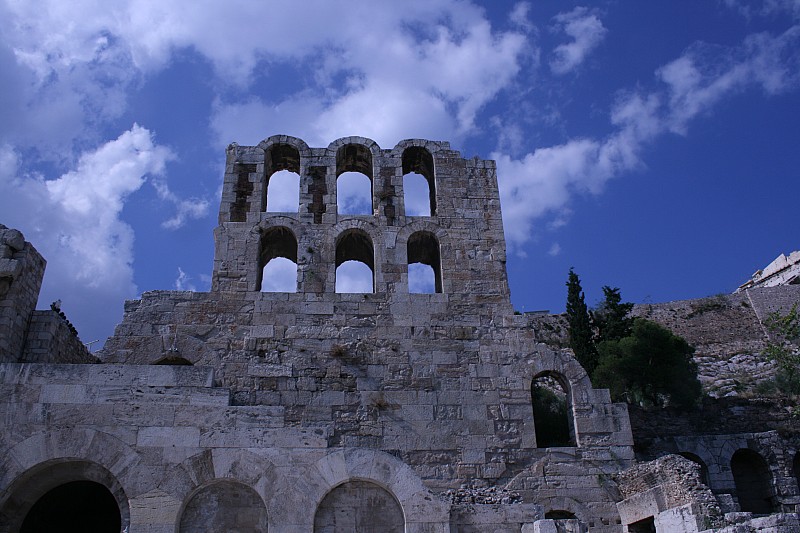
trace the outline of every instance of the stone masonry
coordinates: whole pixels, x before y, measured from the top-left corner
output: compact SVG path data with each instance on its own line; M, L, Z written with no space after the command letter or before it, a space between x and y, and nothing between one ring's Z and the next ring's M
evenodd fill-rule
M13 273L7 295L29 261L34 273L21 310L0 293L0 358L0 453L0 532L26 530L75 492L107 495L110 524L130 532L219 531L320 532L358 531L457 532L623 532L657 521L663 531L681 531L682 524L704 524L716 497L692 476L688 496L680 497L680 467L636 462L627 406L611 402L607 390L595 389L571 352L542 343L553 335L536 326L537 318L513 313L505 270L506 255L494 161L463 158L445 142L407 140L388 150L361 136L338 139L325 148L311 148L295 137L272 136L256 146L228 147L210 292L154 291L126 303L123 321L95 359L74 346L78 339L67 329L28 326L20 316L32 314L45 262L20 235L4 236L9 257L23 266L0 266ZM343 216L337 212L337 177L344 172L364 173L371 182L372 214ZM563 441L557 441L533 414L532 399L540 385L566 403ZM300 174L297 212L268 213L270 176L282 169ZM353 259L368 265L373 275L372 293L335 293L336 267ZM297 291L287 293L261 292L264 265L278 257L297 264ZM430 188L431 216L406 216L402 177L411 171L424 175ZM770 495L783 501L772 531L791 531L797 486ZM433 270L435 293L409 293L408 269L419 262ZM641 493L674 495L651 506L649 496L636 497ZM793 451L782 442L781 468L786 468ZM38 343L24 343L28 330L41 332ZM724 510L738 512L735 489Z

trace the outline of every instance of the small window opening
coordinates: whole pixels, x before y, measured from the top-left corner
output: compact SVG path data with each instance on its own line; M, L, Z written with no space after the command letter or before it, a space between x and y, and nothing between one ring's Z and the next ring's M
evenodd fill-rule
M759 453L749 449L739 449L733 455L731 461L731 469L733 476L741 512L751 512L755 514L769 514L775 510L774 501L774 492L772 476L767 463Z
M299 152L295 147L285 144L275 144L268 149L265 155L265 175L264 192L262 202L262 210L270 212L297 212L299 208L299 185L300 157Z
M282 227L268 229L261 238L261 251L259 259L259 277L256 289L265 292L297 292L297 242L295 236L288 228Z
M373 214L372 182L373 178L373 168L372 155L368 148L359 144L347 144L338 149L336 159L337 193L337 214Z
M403 151L402 160L402 169L404 177L404 184L406 211L406 216L436 216L436 190L433 159L429 151L421 147L410 147ZM423 179L425 183L419 183L419 176Z
M644 519L633 523L627 526L629 533L656 533L655 521L653 516Z
M574 513L564 510L552 510L545 513L545 518L548 519L556 520L577 519Z
M409 293L442 293L440 249L437 238L430 232L416 232L409 238L407 246L408 264L408 279Z
M707 465L700 457L695 454L688 452L679 452L679 455L685 458L690 460L696 464L700 466L700 474L701 480L706 486L710 487L710 479Z
M282 170L275 173L268 179L267 204L266 212L297 212L299 204L299 174L286 170Z
M540 448L577 446L572 421L572 413L568 387L563 376L548 373L541 375L533 380L531 388L531 397L537 445Z
M27 514L19 531L23 533L31 533L47 531L86 531L117 532L121 530L121 514L119 506L113 494L103 485L94 481L80 480L66 483L52 489L43 495L33 506Z
M793 472L797 482L799 489L800 487L800 450L794 455L793 466Z
M374 293L374 250L370 236L361 230L353 229L345 232L338 239L336 251L336 293Z
M403 176L403 186L405 202L405 212L407 216L431 216L430 205L430 196L428 183L425 177L419 174L412 172Z
M337 182L337 211L339 214L358 215L368 215L372 214L372 192L371 182L369 178L363 174L355 172L345 172L338 177Z

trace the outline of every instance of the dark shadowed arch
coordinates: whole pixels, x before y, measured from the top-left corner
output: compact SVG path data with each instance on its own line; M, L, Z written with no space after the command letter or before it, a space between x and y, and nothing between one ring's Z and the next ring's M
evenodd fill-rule
M545 371L534 377L531 384L531 398L537 447L541 448L556 447L566 447L577 446L573 421L571 396L568 380L561 374L551 371Z
M737 496L741 511L757 514L768 514L775 511L774 499L775 495L772 476L768 464L758 452L744 448L736 451L733 455L731 461L731 468L736 488Z

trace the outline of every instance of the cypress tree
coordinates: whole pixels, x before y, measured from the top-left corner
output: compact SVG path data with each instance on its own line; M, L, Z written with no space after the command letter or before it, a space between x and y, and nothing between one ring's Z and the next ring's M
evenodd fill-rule
M566 311L569 329L569 344L579 362L590 376L594 371L598 362L598 355L593 340L594 335L589 312L585 302L585 297L578 276L571 267L568 275Z

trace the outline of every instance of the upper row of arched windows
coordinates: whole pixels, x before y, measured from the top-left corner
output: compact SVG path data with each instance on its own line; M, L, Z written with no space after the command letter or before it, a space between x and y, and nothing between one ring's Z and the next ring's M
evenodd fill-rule
M338 149L336 159L337 193L337 209L339 214L369 215L373 213L373 186L374 180L372 154L368 148L359 144L347 144ZM273 144L265 153L265 184L262 202L263 209L268 212L294 212L298 210L300 182L300 153L294 146L287 144ZM402 159L403 185L406 216L436 216L436 190L433 158L430 152L422 147L412 146L403 150Z
M336 276L335 287L336 293L375 293L375 259L373 243L369 235L361 229L348 229L337 238L335 256ZM274 227L266 231L261 238L257 290L264 292L297 292L297 258L298 242L292 231L284 227ZM427 231L419 231L412 234L407 241L408 275L409 293L442 293L441 263L439 242L435 235Z

